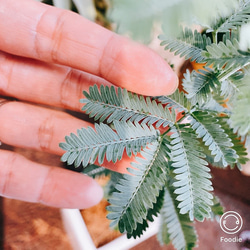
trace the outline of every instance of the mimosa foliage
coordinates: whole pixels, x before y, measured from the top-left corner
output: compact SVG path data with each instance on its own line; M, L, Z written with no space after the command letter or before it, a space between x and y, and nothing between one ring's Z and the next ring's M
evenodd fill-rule
M206 47L206 46L211 44L211 39L204 34L200 34L196 29L194 32L190 29L189 28L185 28L182 35L178 38L167 38L167 37L163 35L159 36L159 39L162 40L161 45L164 46L165 44L165 49L168 49L176 55L178 55L181 57L185 57L186 60L189 59L192 61L202 62L206 59L202 54L202 53Z
M250 11L250 7L249 0L245 1L239 1L239 6L229 17L225 18L224 19L217 27L214 27L213 32L215 31L217 33L229 32L233 30L237 30L237 28L243 24L248 22L250 19L249 15Z
M185 91L177 91L169 96L147 97L139 95L118 87L91 86L88 92L83 91L85 98L79 101L84 104L82 110L97 122L93 127L79 129L76 134L70 133L59 146L66 151L62 157L62 161L78 166L83 165L85 173L91 176L108 175L110 179L108 196L110 204L107 208L112 227L117 226L121 232L127 233L128 237L138 237L148 228L148 221L152 221L159 213L162 221L158 237L161 242L166 244L171 241L177 249L192 249L196 244L197 238L193 222L197 220L202 221L207 218L213 217L214 213L221 214L222 210L214 200L209 164L226 168L227 166L239 168L248 161L243 138L249 138L250 132L250 114L247 109L250 105L250 75L249 71L250 57L250 50L243 51L239 46L238 36L241 25L249 21L250 11L250 1L240 1L238 8L234 9L229 16L216 19L205 32L193 31L186 27L179 37L170 38L166 36L160 37L165 48L186 59L199 63L203 63L203 69L185 72L182 84ZM91 164L104 165L104 162L116 162L121 160L125 154L133 159L127 174L117 174L103 168L99 169Z
M173 189L170 185L166 185L165 189L164 204L161 210L161 222L160 229L158 234L158 238L162 244L167 244L171 241L174 246L178 249L190 249L196 245L197 236L195 230L189 217L187 214L181 214L177 207L178 205L176 200L176 196Z

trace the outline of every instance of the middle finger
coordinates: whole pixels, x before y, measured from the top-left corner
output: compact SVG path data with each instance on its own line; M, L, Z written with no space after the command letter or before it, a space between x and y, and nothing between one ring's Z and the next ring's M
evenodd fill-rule
M0 52L0 94L14 97L20 100L60 107L80 111L82 104L79 103L79 99L83 98L82 90L88 90L89 86L95 84L100 85L102 84L107 85L111 85L109 82L99 77L74 69L64 66L46 63L32 59L15 56L4 52Z

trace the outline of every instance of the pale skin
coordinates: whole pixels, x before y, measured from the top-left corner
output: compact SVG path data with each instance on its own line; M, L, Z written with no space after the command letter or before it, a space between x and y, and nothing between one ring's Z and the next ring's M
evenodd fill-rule
M78 99L83 98L82 91L88 89L90 85L99 84L120 86L134 92L146 95L160 95L173 93L178 84L177 76L163 59L147 48L111 32L71 12L59 9L31 0L0 0L0 95L17 98L18 102L8 102L0 107L0 141L9 145L43 151L59 155L65 153L59 148L58 144L63 141L65 136L81 127L86 127L90 125L85 121L75 118L64 112L53 110L49 107L57 107L80 111L81 107ZM37 202L55 207L76 208L86 208L94 205L99 202L102 197L102 190L96 182L90 178L80 174L56 167L43 165L37 162L32 162L16 153L0 149L0 195L6 197L32 202ZM115 164L108 163L106 166L117 171L124 172L132 159L125 159ZM48 107L37 107L36 103L48 105Z

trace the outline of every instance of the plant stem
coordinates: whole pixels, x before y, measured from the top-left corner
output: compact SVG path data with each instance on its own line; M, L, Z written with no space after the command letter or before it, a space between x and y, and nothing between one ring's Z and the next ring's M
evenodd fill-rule
M222 82L228 78L239 70L249 65L250 63L250 62L248 62L242 66L237 67L231 71L227 73L228 72L226 72L218 77L218 80Z
M212 37L213 43L217 44L217 31L213 31L215 32L212 32Z

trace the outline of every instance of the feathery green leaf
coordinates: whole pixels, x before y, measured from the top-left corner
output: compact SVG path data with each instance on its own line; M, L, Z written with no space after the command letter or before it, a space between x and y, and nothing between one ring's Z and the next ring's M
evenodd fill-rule
M204 143L209 149L214 158L214 161L217 162L222 161L223 166L225 167L229 165L237 162L237 156L236 151L232 148L233 144L231 140L228 135L222 127L226 124L222 120L215 116L212 112L204 111L194 111L190 117L189 116L190 123L196 134L198 138L201 138Z
M209 174L210 170L207 166L207 162L204 160L205 156L198 140L192 129L185 127L177 131L177 129L172 127L171 132L173 133L170 137L172 138L171 145L171 166L174 168L173 172L176 180L173 184L175 188L174 194L177 194L177 199L179 202L178 208L180 208L180 213L184 214L188 213L191 221L195 219L202 221L206 218L209 218L210 214L213 196L209 192L213 190L210 179L211 175Z
M217 34L218 33L221 32L227 32L233 29L237 29L238 27L243 25L243 24L248 22L250 19L250 1L248 0L246 1L240 1L240 3L239 8L238 8L228 17L223 20L225 21L221 23L216 29Z
M166 161L167 149L166 143L164 139L161 140L153 142L146 147L141 153L142 157L136 157L136 161L130 164L135 168L131 169L128 169L131 175L124 175L124 178L120 180L116 186L117 192L116 191L108 201L112 204L107 208L110 212L107 217L113 221L110 225L118 225L120 232L126 232L129 234L133 234L137 228L138 224L143 224L147 217L149 209L153 207L157 200L160 190L161 191L166 180L166 174L168 170Z
M233 127L237 129L238 133L242 136L244 136L250 134L250 112L245 109L250 106L250 75L246 75L242 80L242 82L238 87L238 92L236 95L236 97L233 102L233 107L231 119L231 123Z
M136 154L149 143L158 140L159 134L152 126L150 128L144 124L140 125L137 123L133 124L130 122L118 121L114 121L114 127L115 131L105 124L101 123L99 124L95 124L95 128L96 132L90 127L77 130L77 135L72 133L68 136L65 137L66 142L58 144L61 148L68 151L62 156L61 160L70 164L74 163L77 168L82 163L83 167L89 164L93 164L98 158L99 165L103 163L105 156L107 160L115 162L121 159L125 150L128 156Z
M176 200L176 196L173 192L174 190L169 185L165 187L164 203L161 212L161 226L160 231L158 234L158 238L162 244L168 244L170 239L174 246L177 250L192 249L196 244L197 237L196 236L196 231L192 225L188 215L180 213L178 207L177 209L178 203Z
M230 103L234 98L238 91L238 86L240 83L240 82L244 77L244 73L241 71L236 71L238 72L234 73L226 79L222 81L220 91L221 92L220 95L224 97L224 103L227 98L229 100L226 102ZM225 71L218 77L220 78L224 78L224 76L230 74L228 73L232 71Z
M243 142L240 139L237 134L234 133L233 129L229 126L228 121L228 119L224 117L219 117L219 122L225 132L231 140L231 141L233 144L232 148L235 152L235 157L234 155L235 160L234 162L230 162L229 164L232 169L235 165L241 170L241 165L246 164L249 159L247 157L247 151L245 147Z
M178 55L181 57L185 57L186 60L189 59L192 61L195 61L199 63L204 61L206 59L202 54L203 51L206 51L206 46L211 44L211 39L206 36L205 34L203 35L196 30L194 32L190 29L189 28L185 28L180 38L169 38L163 35L159 36L159 39L162 40L161 45L165 47L166 51L168 49L176 55Z
M91 164L91 165L86 166L88 167L83 168L82 173L89 176L93 178L97 178L105 176L109 176L113 171L110 170L104 167L102 167L95 165Z
M211 69L207 68L197 71L192 71L192 74L188 69L184 75L183 84L184 89L187 93L186 96L194 106L197 102L200 106L201 105L211 100L213 91L216 91L217 87L220 86L220 81L219 83L218 77L219 73L216 72Z
M157 97L157 101L158 99L162 104L166 104L166 107L171 109L172 108L176 110L178 112L188 112L191 110L192 106L191 102L187 99L184 93L185 92L181 92L177 89L172 95L167 96L163 96Z
M207 51L202 53L202 55L206 58L207 66L212 65L214 69L215 68L226 70L233 67L234 69L238 67L238 70L242 68L246 65L250 63L250 52L245 52L240 50L239 45L237 40L233 40L232 43L230 40L226 40L226 43L222 42L218 44L212 43L214 44L209 45L206 47Z
M80 101L85 104L82 109L84 111L96 120L100 120L100 122L107 120L107 123L110 123L116 120L126 121L137 122L145 123L149 125L155 124L156 128L161 126L166 127L171 124L175 122L173 117L169 110L156 102L149 97L140 96L136 94L129 92L125 89L117 88L117 94L113 86L110 87L101 85L99 93L98 87L95 85L89 89L89 93L84 92L86 99L81 99Z
M143 223L138 223L136 228L132 233L128 233L127 236L129 238L134 237L132 238L140 237L143 233L149 227L148 222L148 221L153 222L154 220L153 216L157 216L161 209L163 205L164 195L164 190L165 189L161 190L158 197L157 196L157 201L153 204L153 208L149 208L147 212L147 216L145 220L143 220Z

